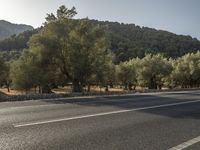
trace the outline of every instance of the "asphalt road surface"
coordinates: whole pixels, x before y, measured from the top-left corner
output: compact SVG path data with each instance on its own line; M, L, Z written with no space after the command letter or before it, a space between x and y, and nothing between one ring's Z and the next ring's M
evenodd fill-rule
M154 93L107 97L67 99L44 100L17 102L8 102L0 103L0 149L3 150L74 150L170 150L179 150L183 149L190 150L200 150L200 91L185 91L182 92Z

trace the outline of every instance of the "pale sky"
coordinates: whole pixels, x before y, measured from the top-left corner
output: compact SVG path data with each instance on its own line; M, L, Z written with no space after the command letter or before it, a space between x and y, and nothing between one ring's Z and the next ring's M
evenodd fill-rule
M77 7L78 14L76 18L88 17L92 19L105 20L122 22L127 23L133 23L137 25L150 27L158 29L167 30L178 34L191 35L192 37L196 37L200 39L200 0L0 0L0 20L3 19L15 23L19 23L28 24L37 27L41 26L47 13L55 12L58 7L63 4L70 8L73 6Z

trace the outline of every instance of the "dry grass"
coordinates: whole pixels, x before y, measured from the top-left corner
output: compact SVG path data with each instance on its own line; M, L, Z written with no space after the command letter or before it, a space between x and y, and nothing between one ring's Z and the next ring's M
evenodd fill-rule
M66 87L61 87L53 89L52 92L56 94L67 94L72 93L72 89L71 86L64 86ZM26 94L26 92L12 89L11 88L9 93L6 88L0 88L0 92L2 92L8 95L22 95ZM101 88L98 86L91 86L90 92L92 93L96 93L101 92L101 93L105 92L105 88ZM109 92L114 92L118 93L119 91L119 93L123 92L123 89L119 87L114 87L116 88L109 88ZM33 94L35 93L35 89L30 89L32 90L28 91L28 94ZM87 91L87 89L83 89L86 91Z
M72 92L72 88L70 86L66 86L65 87L61 87L51 90L55 93L60 94L67 94ZM101 88L98 86L91 86L90 92L93 93L101 92L105 92L105 88ZM122 89L118 87L114 88L109 88L109 92L123 92L123 89ZM86 87L85 89L84 87L84 91L87 91Z
M2 92L8 95L22 95L24 93L22 91L18 91L16 90L10 89L10 92L7 91L7 88L0 88L0 92Z

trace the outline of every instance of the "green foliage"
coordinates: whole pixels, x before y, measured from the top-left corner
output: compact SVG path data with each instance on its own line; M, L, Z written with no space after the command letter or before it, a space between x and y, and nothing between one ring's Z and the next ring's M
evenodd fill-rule
M81 92L84 86L88 86L88 92L90 89L90 85L95 85L104 86L108 91L108 86L112 87L114 84L123 85L125 89L131 90L136 88L136 86L148 87L150 89L160 89L164 86L171 87L181 86L182 87L198 87L200 84L200 52L183 55L186 53L196 51L200 46L198 40L183 36L179 36L166 32L147 28L143 28L133 25L128 25L116 23L91 21L87 19L73 19L77 12L75 8L68 9L63 5L57 10L57 14L48 14L43 28L36 32L26 32L18 36L14 36L9 39L0 42L0 49L2 42L5 47L11 44L11 47L6 49L16 49L16 50L0 52L0 84L9 87L12 80L12 84L16 89L25 90L29 90L35 87L39 87L41 93L50 93L52 88L61 85L72 83L74 92ZM19 49L29 47L23 51ZM176 59L172 57L183 56ZM109 47L114 52L110 52ZM28 46L26 45L29 39ZM18 42L20 43L17 48ZM109 26L103 26L107 24Z
M132 58L136 58L137 57L142 58L144 57L146 53L154 54L161 53L166 55L164 56L175 58L180 57L188 53L195 52L200 49L200 41L195 38L189 37L191 36L186 36L178 35L168 32L145 27L140 27L133 24L126 24L114 22L102 22L94 20L93 20L91 20L97 24L107 25L109 29L107 35L107 36L110 41L111 45L110 49L116 54L116 58L115 63L119 63L122 61L126 61Z
M34 87L34 82L36 82L36 80L37 76L34 70L35 69L37 69L32 66L33 59L29 52L28 51L24 51L22 55L19 60L16 61L12 63L11 71L11 75L14 87L17 89L22 90L28 90Z
M173 62L173 69L174 67L171 77L173 87L174 86L181 85L179 86L186 87L198 87L200 84L200 52L196 52L198 53L194 53L188 54L182 57L177 59L177 60Z
M2 55L2 60L6 62L9 62L14 61L18 59L19 59L19 58L21 55L21 51L11 50L13 51L6 51L0 52L1 57Z
M30 38L32 35L37 33L39 29L34 29L36 30L26 31L24 32L19 34L19 35L16 36L16 35L11 36L11 37L4 40L0 41L0 51L4 51L5 52L14 50L17 51L21 51L26 48L28 48L28 42Z
M113 56L109 54L107 54L107 57L105 54L103 58L99 59L98 65L97 63L94 67L96 68L92 68L94 72L92 73L90 78L88 78L89 80L88 84L99 85L103 87L106 87L106 91L108 91L108 86L113 87L113 86L116 82L116 71L115 66L112 62L112 60Z
M137 79L137 73L136 73L138 69L137 66L138 68L138 62L141 60L137 58L138 59L133 59L129 61L120 63L117 67L117 74L118 80L120 84L124 85L126 91L127 89L131 90L133 85L134 85L134 89L135 88Z
M55 68L54 67L43 63L40 57L39 57L30 51L28 50L24 50L22 55L19 60L15 61L12 63L11 74L13 82L14 87L17 89L22 90L26 90L26 91L34 87L40 86L41 90L40 92L44 92L43 90L44 87L46 92L49 93L51 84L55 82L56 74Z
M77 13L76 9L77 8L73 7L70 9L66 8L63 4L62 7L61 5L57 11L56 17L52 12L51 14L47 14L47 17L45 18L47 22L45 23L48 23L64 19L72 19Z
M163 88L162 87L167 79L166 79L170 74L172 70L172 66L170 62L164 57L160 54L154 55L148 54L142 59L137 58L119 64L117 67L118 81L125 86L125 88L126 90L129 86L129 90L131 89L133 85L134 85L135 88L136 86L137 85L144 87L147 87L151 89Z
M0 84L4 78L4 73L6 69L6 65L2 58L1 54L0 57Z
M155 89L159 88L161 89L164 83L164 79L169 75L170 75L171 71L172 71L172 67L168 60L161 55L159 54L155 55L151 55L149 54L145 56L140 62L138 73L138 79L139 85L143 86L148 87L151 89Z
M106 31L106 36L110 44L109 49L116 55L114 62L115 64L119 64L120 62L127 61L130 59L138 57L143 58L147 54L154 54L161 53L165 55L166 57L170 57L175 58L180 57L188 53L197 52L200 48L200 41L194 38L187 36L177 35L169 32L158 30L153 29L145 27L140 27L133 24L122 24L115 22L107 22L109 21L104 22L93 20L87 20L96 25L107 26L108 28ZM0 51L6 51L15 50L20 51L25 48L28 48L28 41L32 35L39 32L42 28L36 29L31 31L27 31L17 36L13 36L0 42ZM72 20L77 13L75 8L68 9L62 5L54 16L52 13L47 15L46 19L46 23L44 23L44 26L49 23L58 22L58 20L68 19Z
M3 56L4 55L0 54L0 87L2 86L6 86L6 88L8 89L8 93L10 91L9 87L10 88L11 81L12 83L10 76L10 63L4 61Z
M102 66L108 62L110 58L108 54L109 54L109 50L107 48L107 43L105 37L105 28L97 25L95 25L86 19L82 20L74 20L70 18L73 17L72 11L76 15L75 9L73 7L70 11L62 6L58 9L56 17L54 14L53 20L48 18L51 16L52 19L53 15L48 15L47 20L43 29L37 34L32 37L30 41L30 51L38 57L42 61L40 62L50 66L55 65L60 71L68 80L72 82L74 91L82 91L83 85L88 84L90 78L100 72L102 73Z

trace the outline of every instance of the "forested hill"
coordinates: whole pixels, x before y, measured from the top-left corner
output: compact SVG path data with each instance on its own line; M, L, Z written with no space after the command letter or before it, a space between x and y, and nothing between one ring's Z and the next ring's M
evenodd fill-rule
M138 57L142 58L146 53L162 53L167 56L174 57L182 56L187 53L192 52L196 52L194 51L200 50L200 41L196 39L189 36L177 35L173 33L168 32L145 27L140 27L133 24L122 24L115 22L110 22L106 21L106 22L94 20L90 20L95 23L108 26L107 36L110 43L110 48L116 55L116 62L124 61L134 57ZM37 33L39 29L31 31L25 32L15 37L15 36L0 42L0 51L9 51L13 49L18 50L22 49L27 47L27 43L31 35Z
M175 57L181 56L185 54L190 52L194 52L198 50L200 50L200 41L195 38L193 38L190 36L177 35L173 33L165 31L153 29L152 28L144 27L137 26L133 24L122 24L115 22L111 22L105 21L107 22L92 20L96 23L99 23L103 25L107 25L109 29L109 38L111 41L111 48L117 55L117 59L122 61L131 58L139 56L139 57L143 57L145 53L162 53L166 55L166 56Z
M19 51L23 49L28 47L28 42L31 36L34 34L38 33L38 30L40 29L35 29L33 30L29 30L19 34L20 35L13 35L9 38L5 39L1 41L0 42L0 51L10 51L15 50Z
M6 38L10 37L10 36L15 34L18 35L18 34L28 30L33 30L33 27L28 25L18 24L13 24L9 22L4 20L0 20L0 40L6 39Z

